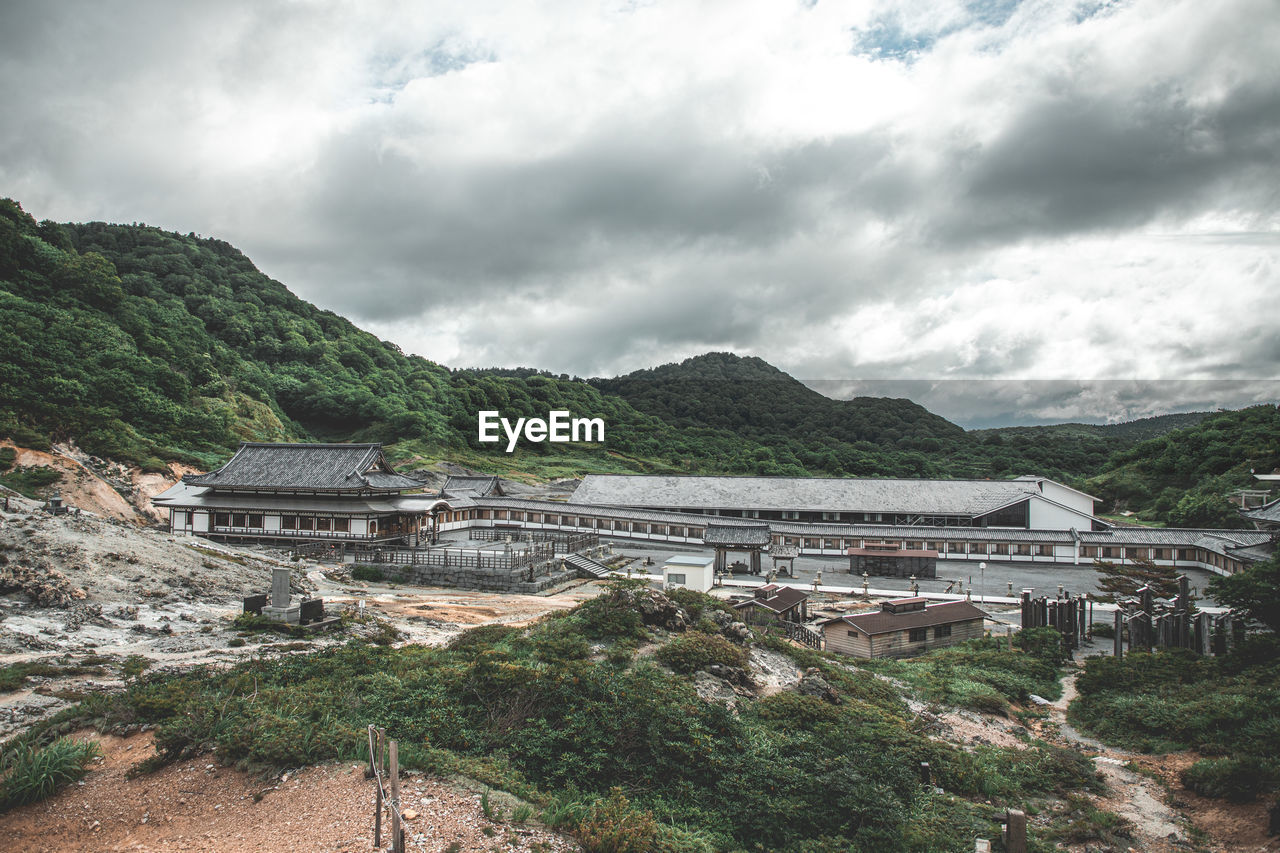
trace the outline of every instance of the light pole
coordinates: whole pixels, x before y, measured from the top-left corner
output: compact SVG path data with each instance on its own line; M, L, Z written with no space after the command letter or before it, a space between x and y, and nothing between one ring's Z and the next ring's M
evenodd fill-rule
M985 605L985 574L986 562L980 562L980 603Z

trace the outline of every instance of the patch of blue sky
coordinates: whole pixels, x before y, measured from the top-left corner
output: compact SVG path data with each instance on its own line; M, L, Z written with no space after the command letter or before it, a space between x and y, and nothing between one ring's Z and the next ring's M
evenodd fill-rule
M413 55L389 54L377 54L370 59L371 92L370 101L388 103L413 80L440 76L463 69L472 64L496 61L496 56L490 51L472 47L461 50L443 40Z
M1024 0L972 0L964 4L964 14L958 17L920 21L908 26L900 13L888 12L876 16L866 28L855 29L852 53L911 63L930 50L939 40L953 33L970 29L997 29L1005 25Z

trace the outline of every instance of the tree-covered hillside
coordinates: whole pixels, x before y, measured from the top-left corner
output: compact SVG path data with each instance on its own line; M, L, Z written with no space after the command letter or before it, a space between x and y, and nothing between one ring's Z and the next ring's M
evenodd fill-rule
M1259 488L1250 471L1268 473L1280 466L1280 413L1274 405L1261 405L1240 410L1216 413L1191 426L1138 443L1116 453L1101 472L1086 482L1085 489L1116 509L1133 511L1143 518L1186 527L1247 527L1225 496L1237 488Z

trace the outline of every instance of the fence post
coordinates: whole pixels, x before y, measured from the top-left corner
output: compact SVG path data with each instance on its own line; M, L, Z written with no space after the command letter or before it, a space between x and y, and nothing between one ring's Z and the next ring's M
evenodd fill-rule
M400 804L400 790L398 752L398 744L397 740L390 740L389 745L389 754L391 786L392 842L394 853L403 853L403 832L401 823Z
M1014 809L1008 809L1006 813L1006 822L1004 830L1004 842L1007 853L1027 853L1027 829L1025 812Z
M1124 622L1122 610L1118 609L1114 613L1114 627L1113 650L1114 657L1119 658L1123 658L1123 636Z

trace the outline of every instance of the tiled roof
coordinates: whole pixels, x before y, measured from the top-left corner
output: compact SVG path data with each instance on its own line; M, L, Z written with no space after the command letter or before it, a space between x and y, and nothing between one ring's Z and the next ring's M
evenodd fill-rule
M221 491L180 482L152 500L156 507L242 511L325 513L355 514L429 511L435 499L429 497L424 505L423 496L404 496L396 494L376 494L368 496L278 495L267 493L254 493Z
M923 610L894 613L880 611L844 616L822 622L823 626L836 622L844 622L869 635L877 635L918 628L935 626L986 618L986 613L967 601L957 601L925 606Z
M479 496L502 495L499 478L495 476L472 476L450 475L441 490L441 495L446 497Z
M1251 510L1241 512L1242 517L1252 520L1276 524L1280 524L1280 499L1278 499Z
M720 524L709 524L704 531L703 540L706 545L713 546L737 546L760 547L769 545L771 541L770 526L766 524L732 526Z
M1042 495L1037 480L952 480L631 475L588 474L574 492L570 503L593 505L703 509L744 508L770 510L869 512L936 515L983 515L1029 497Z
M422 487L422 481L395 473L386 461L380 444L286 444L242 443L235 455L219 469L209 473L183 477L185 483L221 489L246 489L291 491L401 491Z

